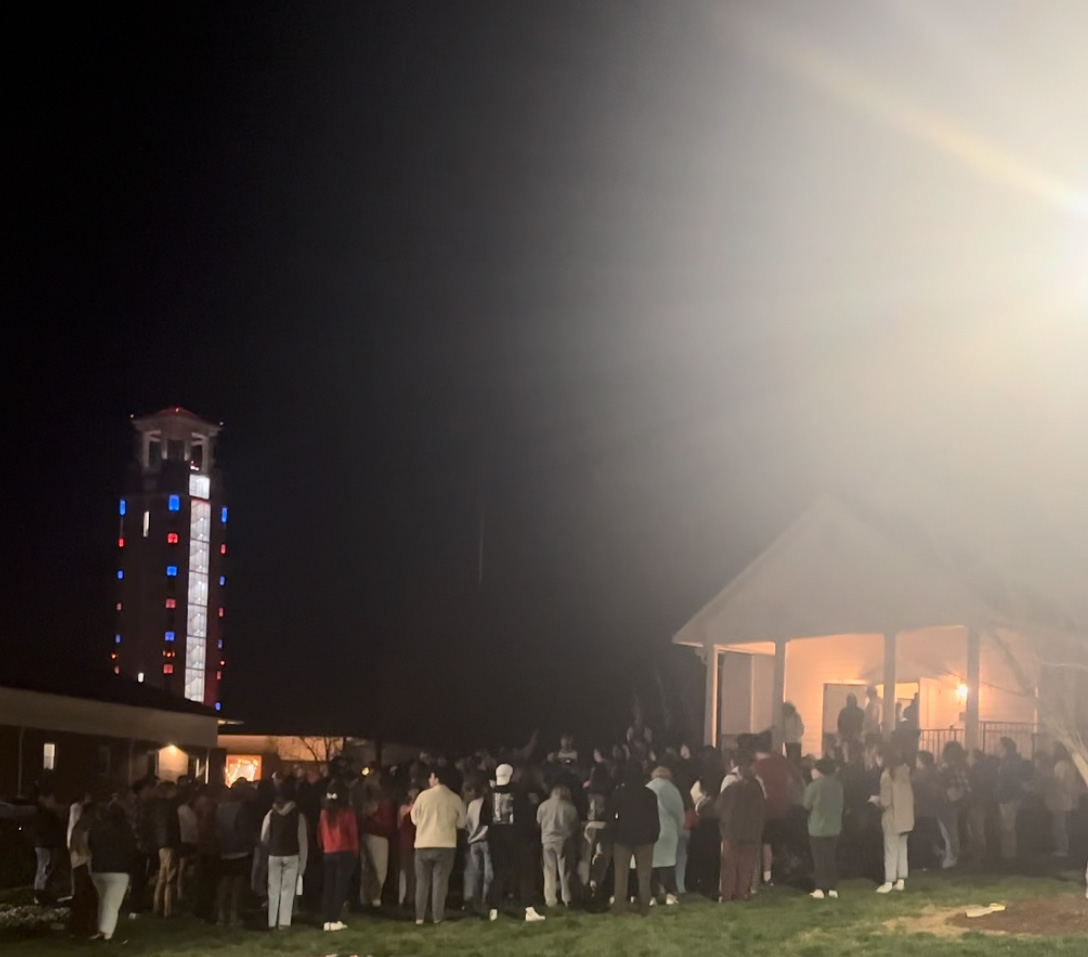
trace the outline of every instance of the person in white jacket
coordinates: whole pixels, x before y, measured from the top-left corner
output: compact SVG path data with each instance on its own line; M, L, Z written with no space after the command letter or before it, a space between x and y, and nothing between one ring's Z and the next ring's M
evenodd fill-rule
M428 789L420 794L413 805L410 814L416 829L414 862L416 878L416 925L423 925L429 900L431 904L433 922L437 924L443 921L450 874L453 868L459 832L466 825L466 810L462 799L449 788L445 780L446 768L437 767L431 774Z

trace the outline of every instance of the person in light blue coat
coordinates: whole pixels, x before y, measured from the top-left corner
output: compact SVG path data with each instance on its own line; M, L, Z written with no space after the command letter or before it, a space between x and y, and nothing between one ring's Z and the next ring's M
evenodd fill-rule
M654 792L657 799L660 824L660 833L653 849L653 892L656 900L663 885L666 894L665 903L670 906L678 904L675 870L679 837L684 825L684 809L682 797L672 781L671 770L661 765L653 771L651 780L646 786Z

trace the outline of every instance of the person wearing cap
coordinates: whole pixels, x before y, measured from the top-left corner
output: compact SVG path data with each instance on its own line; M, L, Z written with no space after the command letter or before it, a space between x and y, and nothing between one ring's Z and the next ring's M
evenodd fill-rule
M837 898L838 872L836 860L838 843L842 830L844 799L843 787L836 774L836 765L830 757L823 757L813 767L812 780L804 790L803 805L808 813L808 830L814 865L815 889L811 895L814 899Z
M454 865L459 831L464 828L466 821L465 807L460 796L452 791L447 784L448 768L436 766L431 772L428 789L419 795L412 807L410 817L416 828L415 849L416 899L416 925L423 925L429 898L431 902L433 922L438 925L443 920L450 876Z
M537 876L540 864L532 850L539 846L534 832L537 826L536 816L525 789L515 784L513 767L505 762L496 768L495 784L489 795L490 817L487 838L492 860L493 878L489 891L489 920L497 920L507 885L516 884L520 903L524 908L524 920L532 922L546 919L535 910L537 895Z

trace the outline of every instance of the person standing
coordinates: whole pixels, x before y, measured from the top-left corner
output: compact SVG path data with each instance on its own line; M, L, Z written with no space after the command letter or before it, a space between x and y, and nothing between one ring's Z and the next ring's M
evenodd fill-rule
M153 864L157 863L157 874L153 896L153 912L155 916L167 918L172 916L177 884L178 861L181 842L180 823L176 798L177 787L173 782L163 781L158 784L148 809L151 825Z
M963 746L956 741L950 741L942 749L940 771L944 799L938 811L938 822L944 843L943 869L951 869L959 864L961 847L959 821L970 797L970 785L967 772L966 755Z
M867 686L866 691L866 703L863 716L862 729L864 740L867 742L880 736L883 719L883 703L875 686Z
M295 896L299 891L300 874L305 870L308 849L308 834L306 820L295 801L296 787L294 777L286 777L278 785L272 808L264 818L261 831L261 843L268 851L268 925L270 929L287 929L291 924Z
M359 853L359 839L356 815L348 800L347 787L341 782L332 780L328 783L318 825L318 843L323 855L322 912L324 931L338 931L347 929L341 918L351 879Z
M411 810L420 792L420 788L414 785L409 788L404 801L398 807L397 831L398 847L398 904L405 907L414 907L416 889L415 878L414 853L416 829L411 817Z
M841 834L844 808L844 789L836 774L836 765L832 759L825 757L817 761L813 769L812 780L804 790L803 805L808 813L808 830L814 865L815 889L811 896L815 899L838 898L838 878L837 855L838 843Z
M411 819L416 827L415 850L416 896L416 925L423 925L429 899L431 904L433 921L436 925L443 921L449 880L453 869L459 830L464 828L466 816L463 801L444 782L445 768L437 767L432 770L428 789L419 795L411 809Z
M90 871L91 853L89 843L90 829L96 819L98 810L92 797L88 794L82 802L73 804L70 810L70 822L68 832L68 844L72 874L72 896L67 927L69 934L80 937L90 937L96 933L98 901Z
M647 788L654 793L657 801L659 817L659 835L654 845L653 856L653 884L663 886L666 905L673 906L679 904L676 876L677 854L680 834L684 831L685 819L684 804L679 791L673 783L671 771L667 767L659 766L653 772ZM651 887L654 894L658 893L657 887Z
M660 835L660 817L658 812L656 795L646 787L641 768L637 761L631 761L624 770L623 784L614 793L609 815L614 833L613 856L614 879L613 914L626 912L631 863L633 857L638 883L638 910L643 917L649 915L654 845Z
M238 778L215 809L215 835L218 852L217 875L217 924L221 927L241 927L240 907L243 889L252 872L255 848L260 839L261 823L255 808L256 794L247 779Z
M1004 862L1009 864L1016 860L1018 854L1017 835L1017 819L1023 802L1028 771L1026 763L1019 753L1015 742L1007 736L1000 740L1001 755L998 763L995 787L995 797L998 807L1000 833L1001 855Z
M880 794L870 799L882 809L882 829L884 837L884 852L885 876L884 883L877 888L877 893L886 894L894 890L905 891L905 881L909 875L908 860L908 838L915 824L914 801L910 768L897 750L889 749L880 781Z
M574 841L580 819L569 790L565 785L558 785L552 789L550 797L541 803L537 811L537 823L541 830L543 875L545 904L550 908L557 907L556 876L558 871L561 898L566 907L572 903L571 883L574 855Z
M783 731L786 757L796 765L800 765L802 753L802 746L805 728L802 718L794 705L790 702L784 702L782 706L783 724Z
M993 761L979 749L972 749L967 756L967 769L969 785L969 793L967 817L968 848L971 864L979 869L985 865L988 855L987 822L993 809L996 777Z
M717 800L718 819L721 836L720 896L723 903L748 900L752 893L753 875L757 870L765 823L765 799L763 786L757 778L753 758L748 753L737 756L734 780L723 789Z
M91 856L91 878L98 896L98 938L111 940L116 928L119 911L129 886L131 872L138 859L136 839L122 805L116 800L109 804L101 818L92 825L88 840Z
M52 894L50 886L58 860L65 847L66 830L65 825L60 816L57 803L52 793L43 793L38 797L32 821L32 829L36 860L36 869L34 883L34 895L36 903L43 904L51 902Z
M1069 841L1068 820L1076 805L1077 772L1064 745L1055 743L1053 753L1053 764L1047 779L1044 795L1044 802L1051 819L1051 829L1054 857L1065 858L1069 856L1070 848Z
M482 774L479 779L474 779L472 785L466 789L466 847L463 895L466 908L482 916L486 914L491 885L494 875L487 838L489 808L486 801L487 788Z
M853 694L848 694L846 704L840 711L837 722L837 728L840 741L849 756L861 743L865 717L865 712L858 706L857 697Z
M488 838L494 873L489 904L489 919L496 920L508 885L516 884L519 903L524 909L524 919L531 922L545 919L534 906L538 901L537 881L540 867L536 853L538 846L536 810L530 800L530 791L520 782L515 783L513 766L503 763L496 768L496 780L489 797L490 811Z
M362 872L360 882L360 902L375 908L380 907L388 873L391 840L396 834L396 808L388 793L380 770L376 770L366 778L364 807L360 819L361 851Z

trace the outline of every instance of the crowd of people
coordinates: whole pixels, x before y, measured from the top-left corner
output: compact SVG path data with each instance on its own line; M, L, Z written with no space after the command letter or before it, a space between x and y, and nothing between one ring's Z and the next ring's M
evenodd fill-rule
M938 756L917 749L917 736L896 732L887 741L855 700L818 760L800 755L801 718L790 704L783 709L784 747L772 747L772 733L738 736L732 751L657 743L650 727L631 726L623 743L582 754L565 734L554 752L537 758L536 739L520 751L480 752L453 760L426 752L408 767L357 767L345 755L319 766L220 787L192 781L147 779L107 799L90 793L68 807L43 791L33 823L39 863L34 889L48 896L59 856L66 852L71 868L70 933L111 939L122 909L169 919L181 906L219 926L240 926L247 909L272 931L288 928L300 910L333 933L359 910L407 908L419 924L444 921L449 904L492 922L505 915L530 922L546 920L546 909L576 907L648 914L654 906L674 907L690 892L727 903L744 901L776 881L803 885L817 901L838 898L840 876L871 877L882 895L904 890L912 869L1015 864L1024 848L1050 847L1056 857L1070 854L1069 822L1082 793L1079 777L1061 746L1027 761L1008 738L994 757L949 742Z

